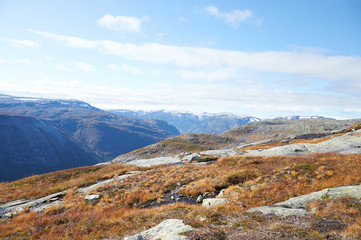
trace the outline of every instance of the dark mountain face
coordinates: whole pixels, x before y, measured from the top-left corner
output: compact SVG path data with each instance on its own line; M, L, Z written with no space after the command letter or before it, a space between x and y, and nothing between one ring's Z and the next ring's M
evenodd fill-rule
M100 161L100 158L91 150L73 137L48 123L31 117L23 116L16 116L0 114L0 181L10 181L34 174L38 174L58 170L94 164Z
M6 95L0 95L0 112L36 117L66 132L90 148L101 158L105 161L112 159L120 154L126 153L141 147L158 142L172 136L180 135L179 131L173 126L164 121L158 120L144 120L121 116L98 109L84 102L73 100L62 100L34 99L14 97Z
M247 116L242 116L231 114L226 113L220 114L210 114L196 115L191 113L171 112L163 111L165 110L147 112L145 111L135 111L127 110L121 109L123 110L111 110L116 114L129 117L134 117L144 119L160 119L166 121L171 124L175 126L179 129L182 134L187 133L214 133L218 134L231 129L237 127L247 124L260 121L260 119L258 118Z

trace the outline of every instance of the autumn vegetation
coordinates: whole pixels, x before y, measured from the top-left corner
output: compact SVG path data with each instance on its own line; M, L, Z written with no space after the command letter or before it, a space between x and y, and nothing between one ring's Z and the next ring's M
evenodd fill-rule
M332 187L361 183L361 155L340 155L327 153L290 157L245 157L241 156L225 157L212 164L204 165L194 165L189 163L182 166L158 166L150 168L141 168L118 164L78 168L25 178L11 183L1 183L1 202L24 198L34 198L55 192L70 189L65 197L63 206L48 209L41 213L27 212L0 222L0 239L121 239L125 236L134 234L149 228L166 219L179 218L197 229L187 235L191 239L260 239L260 232L275 239L285 233L295 239L327 239L328 235L343 237L338 239L358 239L361 235L361 205L349 199L327 200L310 203L310 208L315 209L312 217L283 219L266 217L256 213L244 213L248 208L273 204L297 196ZM74 189L92 184L99 180L111 178L128 173L133 170L140 170L140 172L126 179L98 188L92 192L102 195L100 201L92 203L84 202L84 194L76 194ZM222 188L226 198L230 200L229 204L207 209L189 200L207 192L216 195ZM187 197L170 204L165 200L168 194L176 189L180 195ZM327 221L333 222L334 227L330 230ZM305 222L307 226L303 228L296 222Z

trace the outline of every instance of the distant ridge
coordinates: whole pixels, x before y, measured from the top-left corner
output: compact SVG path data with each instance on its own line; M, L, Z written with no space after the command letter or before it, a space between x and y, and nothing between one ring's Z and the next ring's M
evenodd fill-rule
M206 113L196 114L188 112L182 112L161 110L155 111L146 111L142 110L136 111L124 109L119 109L117 110L111 110L111 112L115 113L122 116L133 117L143 119L158 119L166 121L171 124L177 127L177 128L182 134L187 133L213 133L218 134L236 127L242 126L243 125L260 121L262 119L255 117L230 113Z

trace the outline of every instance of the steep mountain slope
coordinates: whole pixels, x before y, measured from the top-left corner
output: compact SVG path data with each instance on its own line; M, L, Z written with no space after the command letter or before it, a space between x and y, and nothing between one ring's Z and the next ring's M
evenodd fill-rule
M121 109L119 110L112 110L111 112L124 116L139 118L144 119L158 119L166 121L171 124L177 127L182 134L187 133L213 133L218 134L227 130L247 124L259 121L261 120L258 118L247 116L242 116L229 113L223 113L215 114L205 113L200 115L196 115L191 113L175 112L171 112L162 110L158 111L136 111Z
M179 135L179 131L173 126L161 120L143 120L121 116L98 109L84 102L73 100L57 100L15 97L4 95L0 95L0 111L6 113L31 116L39 118L69 133L74 137L85 144L104 160L110 160L119 155L136 149L144 146L158 142L172 136Z
M91 150L68 134L60 130L46 122L31 117L23 116L16 116L0 114L0 181L10 181L34 174L42 173L69 168L95 164L100 161L99 157L95 154Z

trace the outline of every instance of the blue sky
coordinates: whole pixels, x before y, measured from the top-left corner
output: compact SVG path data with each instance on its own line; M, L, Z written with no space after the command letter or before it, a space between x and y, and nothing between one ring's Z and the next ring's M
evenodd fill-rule
M262 117L288 115L322 115L343 118L361 118L361 0L239 1L136 1L93 1L89 0L53 1L2 0L0 4L0 93L20 96L75 99L86 101L97 107L108 109L121 108L151 110L161 109L200 112L232 112Z

